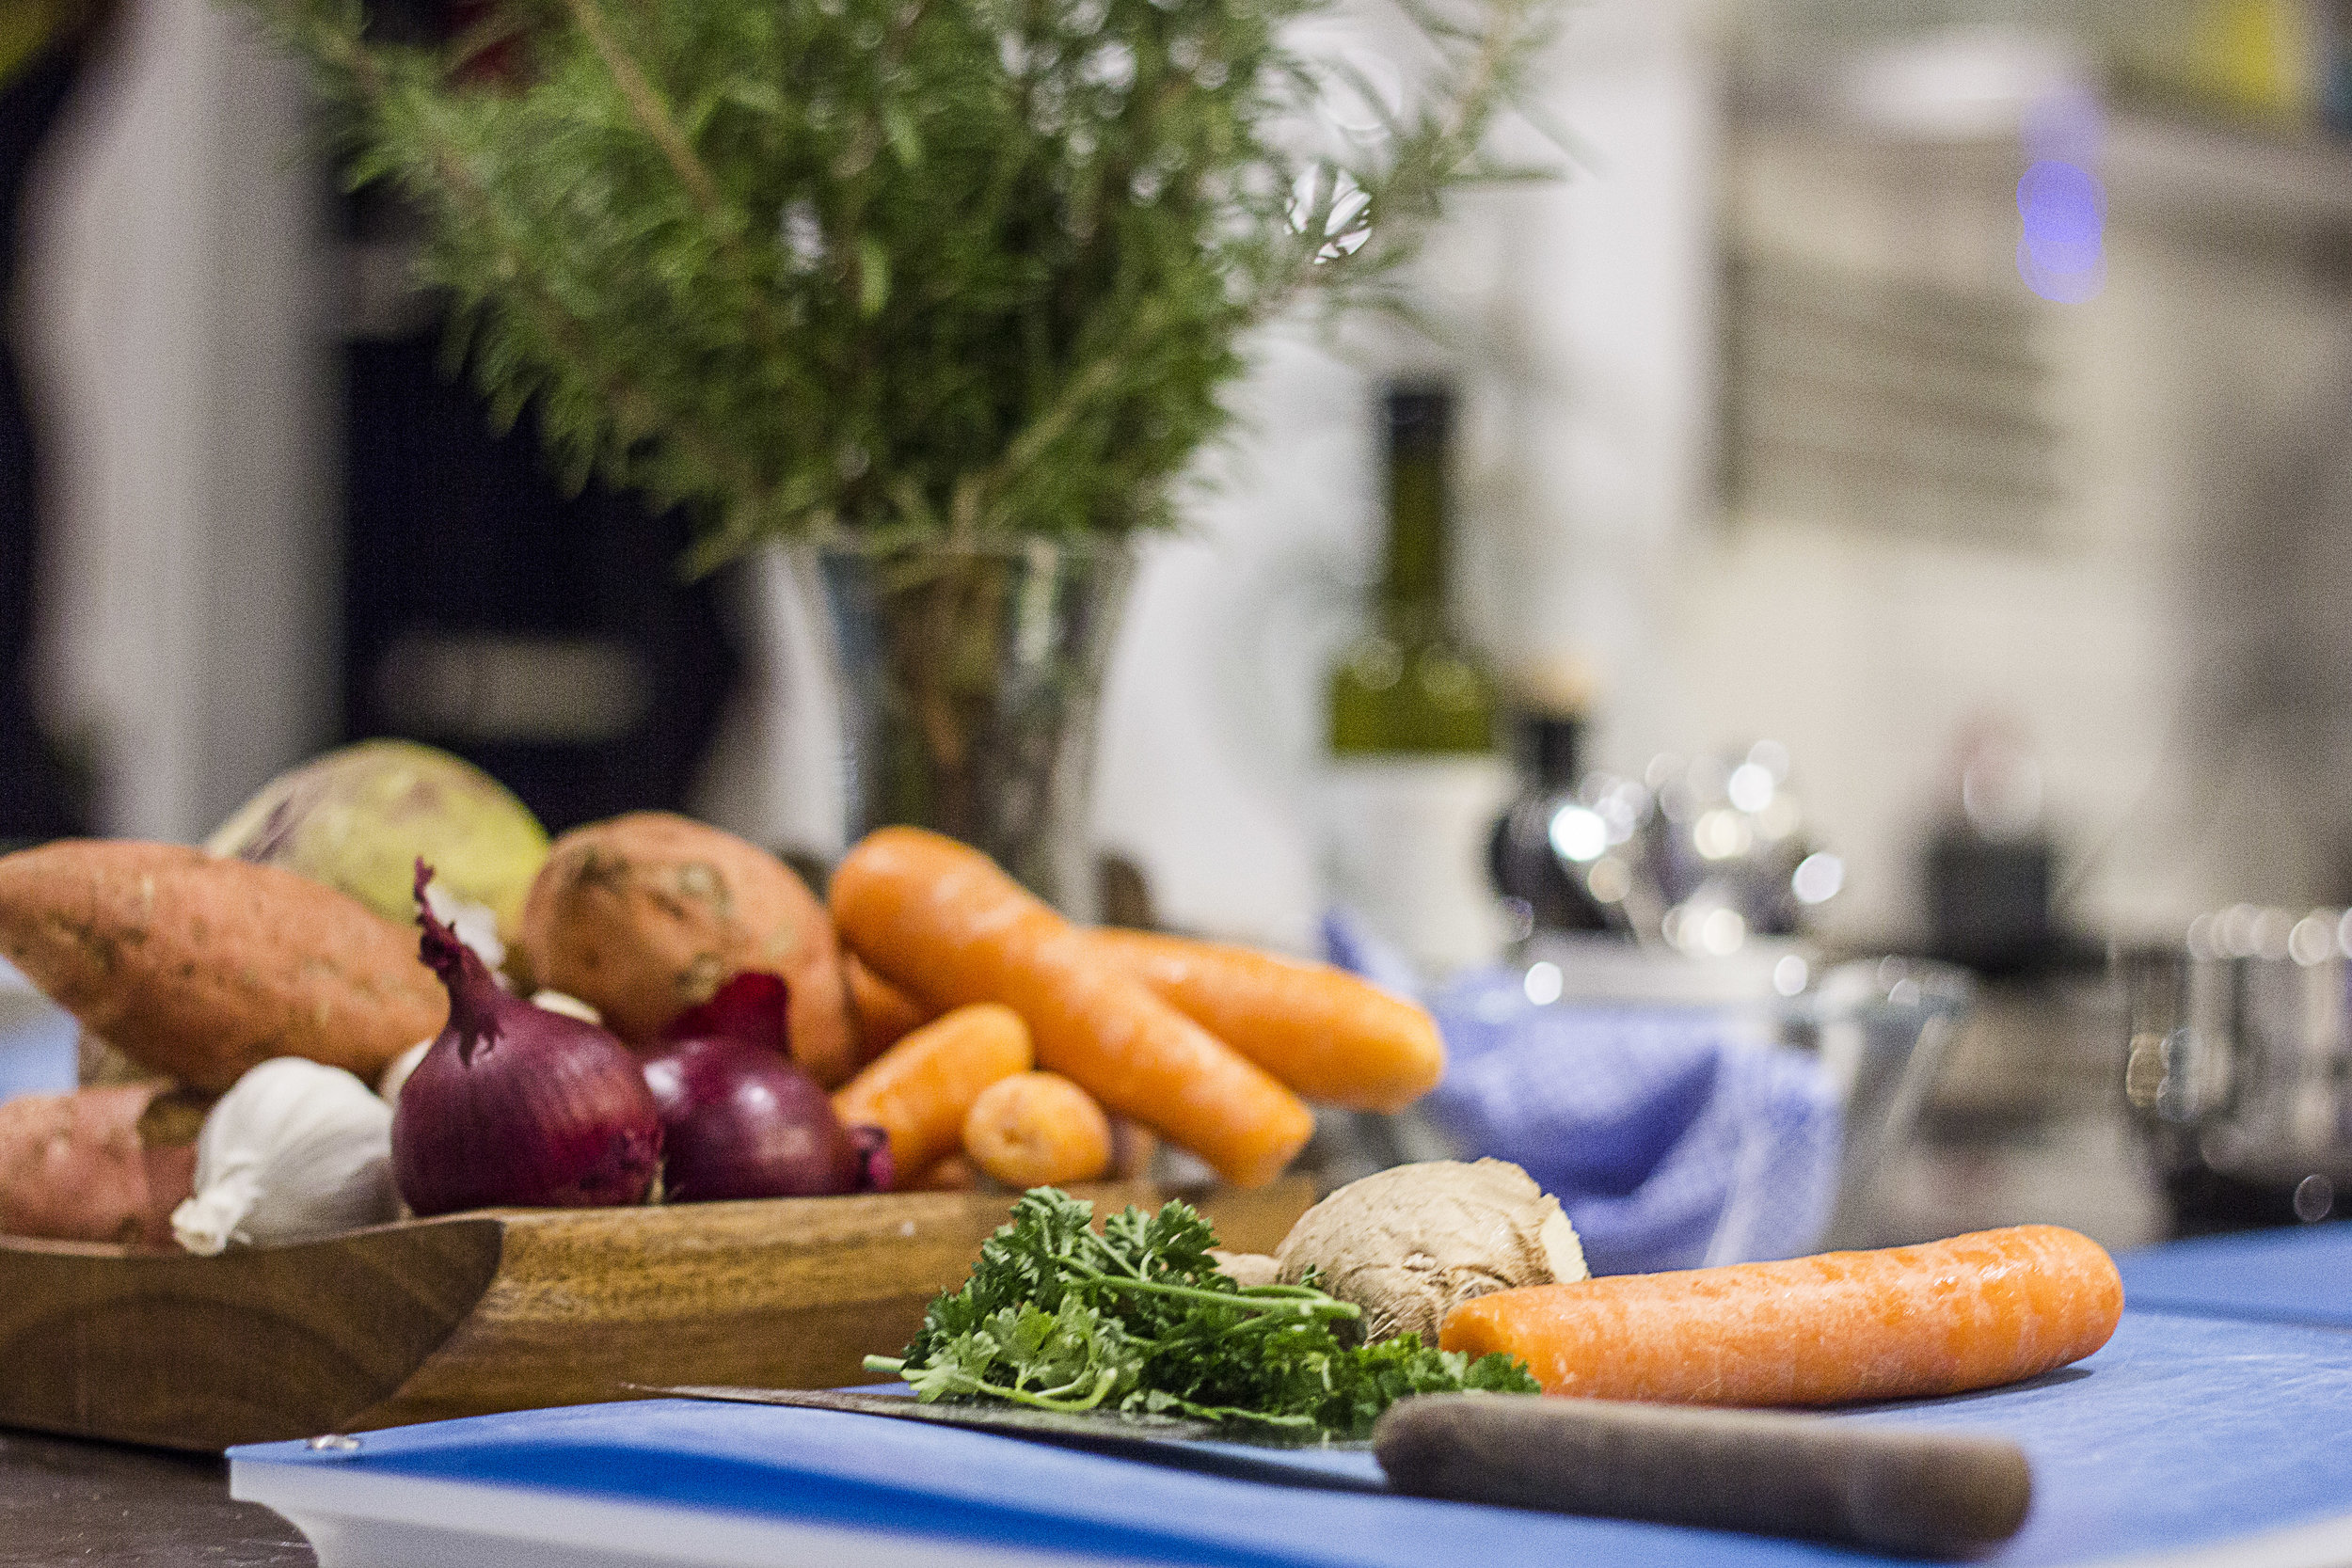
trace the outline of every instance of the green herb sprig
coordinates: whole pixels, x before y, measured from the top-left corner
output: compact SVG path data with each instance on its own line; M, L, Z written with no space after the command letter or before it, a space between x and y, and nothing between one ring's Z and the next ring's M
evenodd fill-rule
M469 35L444 47L399 43L373 27L363 0L247 0L285 44L309 61L341 134L352 182L388 181L429 219L421 274L453 305L454 342L503 420L530 404L568 478L596 473L696 515L705 565L766 537L898 544L1118 534L1169 519L1168 482L1228 419L1218 393L1244 369L1241 335L1311 297L1335 306L1376 296L1420 243L1449 187L1527 173L1487 154L1488 130L1520 94L1554 0L1396 0L1411 25L1406 94L1295 46L1291 27L1332 0L725 0L626 5L610 0L497 0Z
M1009 1222L990 1239L965 1285L932 1301L921 1331L901 1358L868 1357L868 1370L903 1378L920 1400L994 1399L1054 1411L1116 1410L1359 1438L1388 1405L1409 1394L1468 1390L1534 1393L1538 1386L1522 1364L1497 1354L1476 1359L1424 1346L1412 1334L1364 1346L1348 1334L1361 1310L1309 1284L1242 1287L1215 1267L1215 1231L1195 1209L1174 1200L1151 1216L1131 1206L1093 1231L1091 1204L1052 1188L1039 1188L1018 1200Z

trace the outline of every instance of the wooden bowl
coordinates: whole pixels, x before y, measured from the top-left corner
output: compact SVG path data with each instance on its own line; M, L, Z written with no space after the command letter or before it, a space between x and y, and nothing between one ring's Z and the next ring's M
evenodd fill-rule
M902 1350L936 1292L958 1286L1012 1201L1008 1195L919 1193L611 1210L490 1211L377 1227L318 1242L230 1251L214 1258L0 1236L0 1424L195 1450L491 1412L632 1398L631 1384L823 1387L874 1381L860 1360ZM1216 1191L1195 1198L1233 1250L1272 1251L1313 1196L1309 1181L1295 1177L1253 1193ZM1102 1212L1163 1198L1148 1182L1077 1187Z

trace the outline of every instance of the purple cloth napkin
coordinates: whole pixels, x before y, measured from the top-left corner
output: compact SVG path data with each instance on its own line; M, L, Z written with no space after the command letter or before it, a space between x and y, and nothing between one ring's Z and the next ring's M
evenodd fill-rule
M1748 1021L1710 1007L1530 1003L1517 972L1482 968L1422 993L1449 1046L1448 1075L1424 1103L1432 1118L1466 1156L1512 1160L1563 1202L1595 1274L1642 1272L1795 1256L1815 1250L1830 1221L1843 1141L1837 1087L1814 1055L1776 1044ZM1338 915L1326 923L1327 949L1333 960L1395 990L1410 978L1351 921Z

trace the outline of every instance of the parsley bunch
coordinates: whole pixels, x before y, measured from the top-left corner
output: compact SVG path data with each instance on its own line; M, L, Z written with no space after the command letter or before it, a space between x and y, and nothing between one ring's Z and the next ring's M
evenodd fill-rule
M904 1358L869 1357L867 1368L902 1376L921 1400L993 1398L1055 1411L1116 1410L1359 1437L1391 1402L1409 1394L1468 1390L1535 1393L1538 1386L1520 1363L1497 1354L1477 1359L1423 1346L1409 1333L1371 1346L1351 1342L1360 1309L1310 1285L1241 1287L1215 1267L1215 1231L1193 1208L1174 1200L1151 1216L1131 1206L1092 1231L1092 1205L1050 1187L1027 1192L991 1241L963 1288L935 1299Z

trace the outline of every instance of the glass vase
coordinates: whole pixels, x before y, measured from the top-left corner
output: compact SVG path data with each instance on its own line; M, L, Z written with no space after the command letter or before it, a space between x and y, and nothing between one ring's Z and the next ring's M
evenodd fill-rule
M885 550L830 546L802 552L798 565L824 613L843 730L848 843L881 825L913 823L951 836L984 850L1025 885L1073 920L1094 920L1099 896L1089 823L1100 690L1134 568L1133 547L1119 542L1073 544L1041 539L980 547L932 546Z

